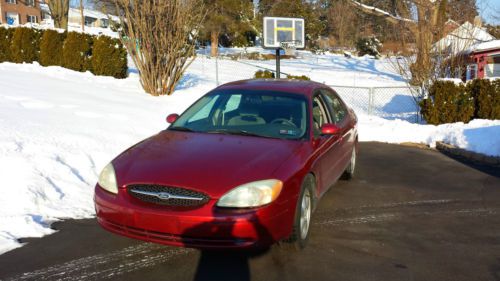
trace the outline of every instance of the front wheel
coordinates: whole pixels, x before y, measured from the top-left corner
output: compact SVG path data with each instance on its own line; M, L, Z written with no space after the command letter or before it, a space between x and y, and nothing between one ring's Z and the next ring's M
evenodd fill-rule
M342 177L344 179L348 180L353 178L355 172L356 162L356 157L357 157L356 153L356 149L354 146L352 152L350 161Z
M312 175L308 175L304 180L298 202L297 203L296 211L292 233L286 242L295 244L296 248L301 249L305 247L307 243L309 237L309 233L311 221L311 217L313 208L313 198L314 178Z

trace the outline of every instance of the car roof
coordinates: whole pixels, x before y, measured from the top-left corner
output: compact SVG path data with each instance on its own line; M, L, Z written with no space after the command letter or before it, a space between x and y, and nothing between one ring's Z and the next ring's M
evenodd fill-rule
M292 93L310 96L312 95L314 89L321 88L326 88L327 86L318 82L302 80L284 79L250 79L248 80L244 80L236 81L224 84L216 88L218 90L235 90L239 89L254 90L262 90L282 92Z

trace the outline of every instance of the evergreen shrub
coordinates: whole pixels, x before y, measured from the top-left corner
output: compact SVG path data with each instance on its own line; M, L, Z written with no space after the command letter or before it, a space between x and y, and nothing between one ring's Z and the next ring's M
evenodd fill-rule
M66 37L66 33L60 33L55 30L44 30L40 43L40 59L39 61L42 66L50 66L52 65L57 66L61 66L63 61L62 57L64 41Z
M11 41L10 49L11 57L11 61L17 63L23 63L21 62L31 63L39 60L39 49L40 45L41 31L32 28L22 27L18 27L14 29Z
M92 48L93 40L91 35L75 32L69 32L66 37L64 42L62 55L63 57L63 67L74 70L82 72L86 71L91 70L91 64Z
M114 39L107 36L100 36L94 39L92 54L92 70L95 75L112 76L116 78L126 78L128 66L127 63L127 54L126 50L118 39Z

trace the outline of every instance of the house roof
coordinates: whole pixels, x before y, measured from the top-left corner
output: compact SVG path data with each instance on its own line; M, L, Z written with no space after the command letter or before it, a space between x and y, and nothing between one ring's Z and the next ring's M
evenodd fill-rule
M474 25L469 22L466 22L451 32L446 36L440 40L436 42L433 46L433 51L438 52L456 54L461 53L475 45L482 43L491 41L496 39L492 35L487 32L484 28L480 27Z
M500 51L500 40L492 40L492 41L480 43L477 44L472 46L468 51L469 53L491 51L495 50Z

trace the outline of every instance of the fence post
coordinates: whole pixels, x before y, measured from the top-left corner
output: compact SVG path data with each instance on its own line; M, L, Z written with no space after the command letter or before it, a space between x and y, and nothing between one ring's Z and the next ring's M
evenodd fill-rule
M372 115L373 113L373 103L374 89L375 88L371 87L369 89L369 98L368 111L369 115Z
M217 54L215 58L216 74L216 85L219 86L219 75L218 60L218 56Z

